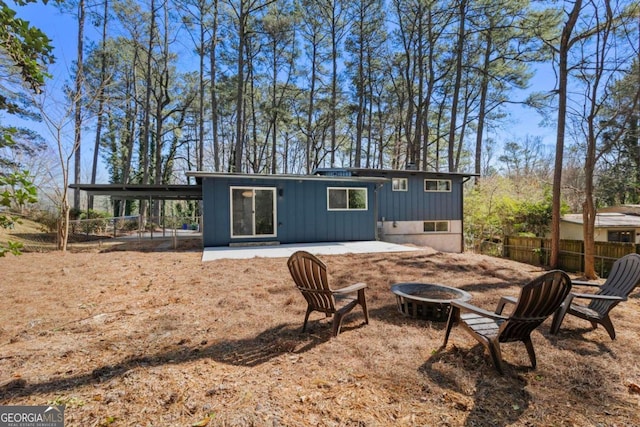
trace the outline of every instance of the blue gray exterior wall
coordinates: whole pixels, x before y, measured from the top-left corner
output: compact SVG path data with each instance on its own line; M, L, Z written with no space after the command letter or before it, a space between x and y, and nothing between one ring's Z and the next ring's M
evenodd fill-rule
M462 220L462 186L460 177L434 178L435 179L450 179L452 183L450 192L424 192L424 185L425 176L406 176L396 175L391 177L408 178L408 191L392 191L391 183L384 185L379 194L379 219L389 221L412 221L435 220Z
M218 177L202 177L203 213L203 246L224 246L232 243L263 242L297 243L343 241L374 240L376 232L376 203L375 190L378 184L371 182L355 182L338 178L330 180L266 178L234 177ZM276 237L247 237L237 238L231 236L230 187L276 188ZM367 210L331 211L327 210L327 189L330 187L367 188Z
M409 243L421 246L429 246L437 250L448 252L464 252L463 227L463 183L473 175L467 174L431 172L412 170L387 170L352 168L317 169L314 173L325 176L335 176L347 173L353 177L372 177L383 178L387 181L378 192L379 207L377 216L378 220L378 239L403 244ZM450 182L449 191L425 191L425 180L445 180ZM407 182L407 191L393 191L393 178L405 178Z
M371 176L389 179L378 192L379 201L378 220L383 221L418 221L441 220L463 220L463 180L467 177L463 175L433 173L420 171L388 170L364 170L354 169L351 176ZM424 183L425 179L451 180L451 192L424 192ZM391 178L408 178L408 191L392 191ZM344 173L344 170L336 169L325 169L316 172L326 176L333 176L338 173Z

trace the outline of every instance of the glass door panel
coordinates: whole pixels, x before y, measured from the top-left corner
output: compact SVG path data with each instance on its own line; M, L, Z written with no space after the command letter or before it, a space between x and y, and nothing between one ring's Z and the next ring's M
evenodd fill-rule
M255 191L255 235L274 235L274 192L271 188L267 190L257 189Z
M253 191L250 189L232 189L232 236L253 236Z

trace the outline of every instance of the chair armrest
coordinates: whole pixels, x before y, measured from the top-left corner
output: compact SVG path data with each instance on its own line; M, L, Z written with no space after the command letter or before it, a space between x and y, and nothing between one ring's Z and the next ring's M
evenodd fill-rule
M368 286L364 283L356 283L343 288L338 289L334 289L333 288L332 293L337 294L347 294L355 292L362 289L366 288Z
M517 298L516 297L508 296L502 296L498 303L498 304L495 311L496 314L502 314L504 308L506 304L514 304L514 306L517 302Z
M599 283L586 281L575 280L571 280L572 286L576 285L581 286L595 287L599 287L603 284Z
M507 320L509 316L505 316L488 311L481 308L465 302L459 301L451 301L451 306L464 311L467 311L497 320Z
M581 293L573 293L572 291L571 295L576 298L595 299L599 300L620 301L626 301L627 299L626 297L618 296L614 296L597 294Z

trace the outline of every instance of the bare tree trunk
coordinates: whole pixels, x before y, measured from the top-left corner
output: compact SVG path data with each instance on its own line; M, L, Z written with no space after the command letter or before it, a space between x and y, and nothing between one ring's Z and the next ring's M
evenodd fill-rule
M315 87L317 75L317 61L318 55L317 48L317 44L313 43L312 47L313 51L311 61L311 73L309 93L309 102L306 129L306 172L308 175L311 171L312 157L312 150L314 143L312 125L313 127L313 110L315 106L314 102L315 100Z
M200 0L199 3L200 16L199 35L199 49L198 53L199 59L199 105L198 114L199 118L198 135L198 159L197 170L203 170L204 156L204 135L205 131L204 126L204 103L205 101L204 96L205 92L204 73L205 40L204 16L204 1ZM165 55L169 55L167 51Z
M214 0L212 32L210 47L210 72L211 86L210 90L211 102L211 115L214 158L214 171L221 171L221 165L220 160L221 156L219 144L218 131L218 111L217 88L217 80L216 76L217 72L217 65L216 48L218 41L217 35L218 33L218 0Z
M99 159L99 155L101 139L101 133L103 125L104 116L105 88L107 78L106 73L106 45L109 1L105 0L104 5L102 27L102 36L100 80L100 86L98 90L98 106L95 141L94 148L92 169L91 180L91 184L95 184L97 176L97 167ZM88 209L93 209L94 196L89 196L88 201Z
M556 144L552 198L551 250L550 259L550 268L557 268L559 261L561 189L564 145L566 120L567 104L568 62L568 54L572 43L571 39L571 35L576 24L582 4L582 0L576 0L570 13L567 21L563 29L558 52L559 58L558 110Z
M475 165L475 173L480 175L481 171L484 130L487 98L489 82L489 68L491 51L493 47L492 44L492 34L491 30L488 30L484 55L482 73L480 101L478 117L478 127L476 133L476 138L475 157L474 161ZM477 185L479 181L479 177L476 176L475 183Z
M237 61L237 69L236 116L236 136L233 168L232 172L242 172L242 165L244 141L244 112L243 108L244 104L244 60L246 37L246 14L244 0L240 0L240 9L238 12L238 35L239 39L237 52L238 56Z
M152 77L152 59L156 28L156 19L155 0L151 0L150 11L150 19L149 36L146 55L145 81L146 87L145 94L143 116L144 114L141 141L140 154L142 165L142 184L148 184L150 176L149 151L150 141L151 113ZM142 225L146 222L147 211L148 207L147 200L140 200L140 213Z
M337 25L338 25L336 13L336 0L329 0L331 11L331 40L332 48L331 52L332 60L331 88L330 109L331 146L330 157L330 166L335 167L335 155L337 148L337 117L336 113L337 105L337 59L338 55L337 48L338 41L337 32Z
M448 160L449 172L456 172L455 159L455 138L457 117L457 113L462 74L462 70L464 41L466 37L465 32L466 12L467 0L460 0L459 7L459 23L458 38L456 46L456 73L454 85L454 91L452 100L450 126L448 144Z
M79 0L78 5L78 26L77 49L77 67L75 79L75 106L74 129L74 184L80 184L81 174L81 142L82 120L82 96L81 96L83 80L83 58L85 10L84 0ZM74 200L73 207L80 210L80 192L76 189L74 192Z

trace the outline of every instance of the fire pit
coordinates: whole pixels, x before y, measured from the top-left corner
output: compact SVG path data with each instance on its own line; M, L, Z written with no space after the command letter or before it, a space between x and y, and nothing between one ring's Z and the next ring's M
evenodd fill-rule
M400 283L392 286L391 290L396 296L398 312L406 316L421 319L439 322L445 322L448 318L450 307L450 302L454 300L463 301L467 301L471 299L471 294L459 289L447 286L437 284L415 283Z

